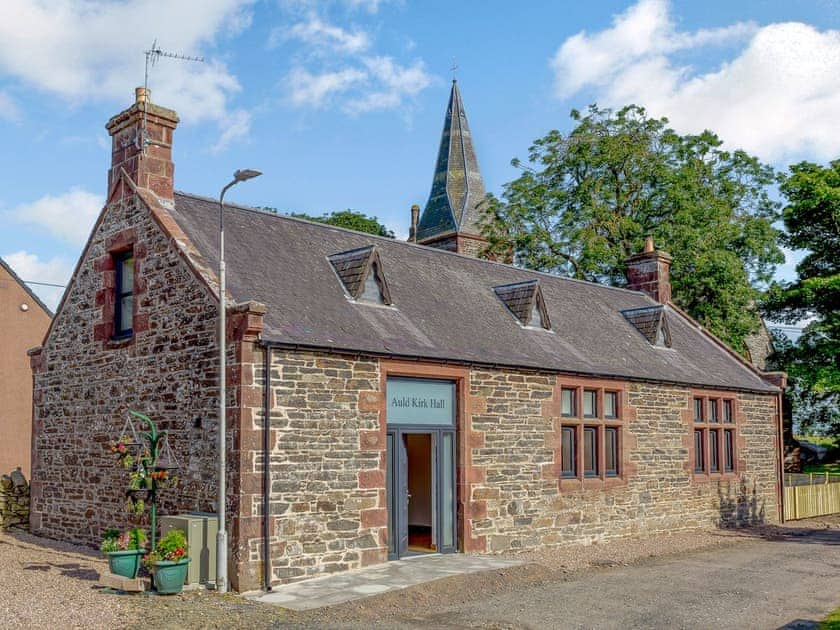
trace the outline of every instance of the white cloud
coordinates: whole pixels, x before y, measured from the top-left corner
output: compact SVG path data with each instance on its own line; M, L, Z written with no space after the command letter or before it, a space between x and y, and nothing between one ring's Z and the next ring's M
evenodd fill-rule
M433 77L426 70L424 62L419 58L409 63L400 63L391 56L374 51L374 41L369 33L356 27L348 28L331 23L324 17L329 7L340 4L350 11L362 9L374 13L385 0L344 0L317 3L305 0L288 0L283 4L296 21L291 27L274 30L269 38L269 47L276 45L281 39L294 40L301 44L290 71L286 75L283 82L287 103L296 108L321 109L334 106L351 115L398 108L433 83Z
M347 6L353 9L358 9L360 8L372 14L377 13L380 6L386 4L390 0L343 0Z
M245 110L236 110L223 120L223 130L219 139L211 149L211 153L218 153L223 151L233 142L248 135L251 126L252 118L251 113Z
M371 14L377 13L380 7L395 0L331 0L296 0L280 0L280 5L286 9L291 11L310 10L317 8L322 8L327 5L332 4L342 5L349 10L363 10ZM401 3L401 0L397 0L397 3Z
M670 17L668 0L642 0L615 18L611 27L595 33L581 32L565 40L552 60L557 96L566 99L584 88L594 89L598 103L614 106L636 103L645 106L654 116L667 116L674 127L683 132L698 132L707 128L713 130L732 147L740 147L766 160L779 161L802 157L825 159L835 157L840 149L840 139L834 119L840 108L840 31L821 31L802 23L780 23L759 27L751 23L738 23L721 28L682 32ZM676 53L705 53L709 47L738 44L738 52L711 71L701 72L679 63Z
M0 120L6 120L12 122L18 122L22 117L20 109L16 102L4 91L0 91Z
M321 54L335 53L346 54L352 54L359 53L369 48L371 42L368 33L358 29L351 31L326 22L314 14L310 14L306 21L299 22L288 28L274 29L269 38L269 46L275 45L282 39L292 39L297 40L311 47L315 51Z
M103 0L4 0L0 22L0 72L30 87L57 95L74 104L105 100L121 104L130 104L134 86L143 84L144 52L156 40L162 49L190 55L202 55L212 48L220 37L240 32L250 24L249 6L254 0L174 0L164 3L154 0L130 0L116 3ZM223 63L210 60L204 64L162 58L150 72L150 85L154 101L177 110L184 122L213 121L223 123L229 115L229 101L240 88L238 81Z
M68 260L58 257L43 261L35 254L23 250L3 255L4 260L23 281L67 285L75 264ZM63 294L63 288L30 284L29 287L51 310L55 310Z
M331 104L339 94L343 94L341 109L350 114L357 114L400 107L405 100L413 97L431 84L433 79L426 71L424 63L419 60L408 66L402 66L389 57L363 57L358 60L359 66L313 73L301 67L294 68L286 77L289 103L296 107L323 108Z
M405 98L413 97L431 84L432 78L426 71L423 61L416 61L410 66L401 66L393 61L391 57L367 57L362 60L375 86L374 90L350 100L345 106L346 111L353 113L359 113L392 108L400 106Z
M103 197L76 187L58 196L46 195L33 202L15 207L9 213L17 222L33 224L41 227L52 235L80 247L85 243L104 202Z
M347 68L336 71L328 71L318 74L314 74L303 68L295 67L288 75L286 79L289 92L289 102L296 107L307 107L318 109L323 108L332 96L349 90L355 84L363 82L367 79L366 73L357 69Z

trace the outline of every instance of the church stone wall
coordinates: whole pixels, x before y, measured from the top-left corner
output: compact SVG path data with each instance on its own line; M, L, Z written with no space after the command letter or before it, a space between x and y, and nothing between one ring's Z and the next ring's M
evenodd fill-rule
M217 381L216 304L136 195L108 207L87 248L43 349L32 357L34 377L33 454L31 489L31 522L33 534L97 546L103 529L139 523L137 518L124 511L124 500L130 472L117 465L108 445L119 438L129 409L143 411L170 433L169 442L181 467L179 488L160 491L160 514L211 510L216 498ZM111 341L108 331L113 311L114 271L110 250L133 245L136 264L134 336L126 341Z
M736 474L697 477L692 471L692 435L691 398L704 390L662 385L586 379L568 379L549 374L463 368L465 378L459 396L462 413L458 420L458 481L459 545L462 551L496 553L563 544L584 544L623 537L777 521L778 514L776 416L774 395L735 394L738 432ZM272 363L271 464L271 519L272 581L285 582L384 561L387 555L387 509L385 491L384 363L375 360L323 354L274 350ZM560 388L563 384L621 390L622 441L620 477L578 480L560 479ZM262 535L254 529L251 538L240 542L247 548L250 566L261 566ZM434 366L417 364L417 376L433 376ZM255 471L262 471L260 450L253 451ZM254 513L262 514L261 500L254 496Z

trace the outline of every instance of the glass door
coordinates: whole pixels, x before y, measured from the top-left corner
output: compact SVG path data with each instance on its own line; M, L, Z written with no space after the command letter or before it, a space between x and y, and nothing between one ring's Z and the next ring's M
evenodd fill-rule
M389 430L386 437L387 459L386 492L388 507L388 547L389 559L395 559L409 555L437 552L447 553L457 551L455 471L455 434L453 429L430 429L426 427L400 427Z

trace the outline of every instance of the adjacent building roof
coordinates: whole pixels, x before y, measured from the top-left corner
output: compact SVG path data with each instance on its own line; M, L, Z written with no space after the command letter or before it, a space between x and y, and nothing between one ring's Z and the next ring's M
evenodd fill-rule
M34 292L14 271L1 257L0 260L0 266L10 275L12 279L18 283L21 287L44 312L51 317L53 317L53 313Z
M457 82L453 81L449 102L446 113L430 196L419 222L416 237L418 242L427 241L455 233L480 234L480 209L478 205L487 197L463 104Z
M674 308L664 306L672 347L654 347L624 316L623 311L657 305L643 293L559 277L439 250L229 204L225 218L228 291L237 302L255 300L267 305L262 336L265 341L291 346L481 364L758 391L777 390ZM334 255L375 246L381 273L389 289L391 307L348 300L330 260ZM176 192L172 215L208 265L218 265L218 201ZM518 325L494 289L500 285L538 282L554 334Z

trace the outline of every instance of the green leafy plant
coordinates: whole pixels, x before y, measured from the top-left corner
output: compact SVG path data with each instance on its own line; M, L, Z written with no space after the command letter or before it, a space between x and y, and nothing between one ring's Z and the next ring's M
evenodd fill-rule
M148 555L144 561L147 568L152 569L155 563L163 561L178 562L188 558L186 537L182 531L174 529L166 533L157 543L156 550Z
M138 528L131 528L121 533L117 528L109 528L105 532L99 549L104 553L135 550L142 550L147 540L147 535L144 529Z

